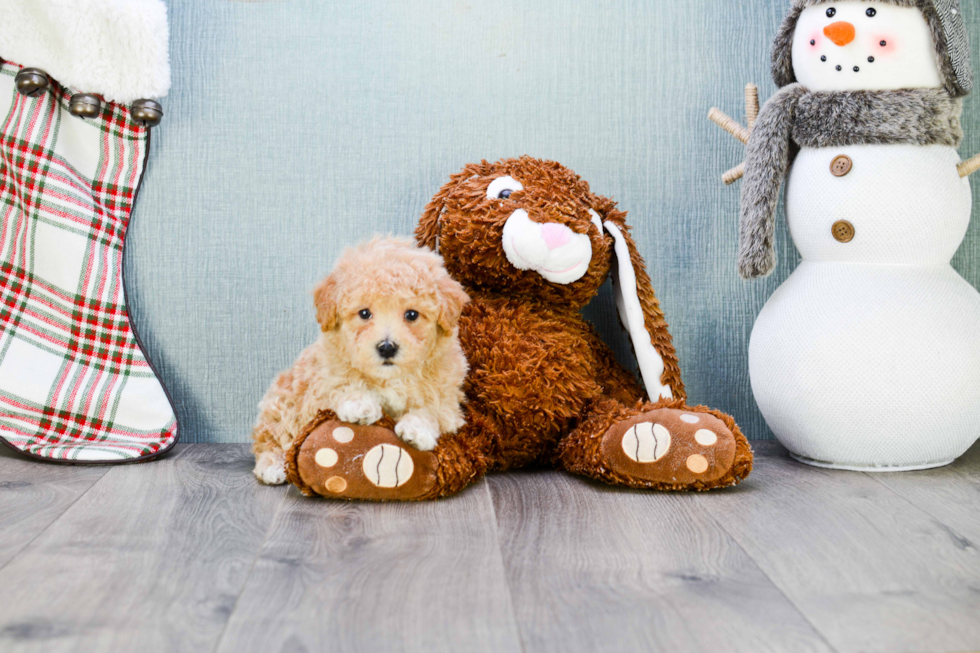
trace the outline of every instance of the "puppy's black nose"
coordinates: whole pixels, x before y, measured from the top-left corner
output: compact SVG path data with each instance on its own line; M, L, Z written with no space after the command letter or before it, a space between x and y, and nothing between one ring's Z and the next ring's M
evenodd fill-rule
M377 345L377 350L383 359L388 360L392 358L397 354L399 347L397 344L389 340L385 340Z

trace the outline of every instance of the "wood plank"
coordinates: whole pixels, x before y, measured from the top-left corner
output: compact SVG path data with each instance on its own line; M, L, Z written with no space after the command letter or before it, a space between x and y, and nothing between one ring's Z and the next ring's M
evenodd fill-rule
M423 651L428 653L468 651L519 651L519 641L501 563L492 504L484 482L455 497L434 502L377 504L331 501L303 497L292 488L236 608L218 650L238 653L243 650L376 652Z
M498 515L501 548L526 652L608 651L829 651L829 646L692 495L622 490L548 470L490 476L489 481Z
M865 474L812 468L791 460L776 442L755 443L758 457L750 492L740 489L697 499L705 506L834 647L843 652L958 651L980 649L980 552L953 527L939 521Z
M980 443L977 443L963 456L946 467L915 472L871 474L871 478L887 487L950 528L951 537L959 533L959 546L980 548L980 469Z
M247 445L181 445L171 457L144 464L113 467L90 490L0 572L0 649L7 653L23 651L210 651L217 641L286 490L259 486L249 472L252 462Z
M0 444L0 526L0 569L54 521L108 471L108 466L71 466L41 463L21 456Z

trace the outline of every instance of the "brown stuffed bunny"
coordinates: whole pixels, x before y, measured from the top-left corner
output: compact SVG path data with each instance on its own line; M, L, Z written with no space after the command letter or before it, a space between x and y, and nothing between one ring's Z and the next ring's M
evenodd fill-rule
M421 452L397 439L387 419L369 427L343 424L326 411L298 437L286 460L290 479L307 494L366 499L426 499L455 493L487 472L542 463L617 485L667 490L703 490L734 485L750 473L753 459L750 446L730 416L704 407L689 407L667 325L640 257L629 234L624 212L617 210L613 201L591 193L588 184L558 163L525 157L468 165L445 185L427 206L416 232L418 242L442 253L448 272L465 286L472 300L464 309L457 329L471 368L466 383L466 425L456 434L444 434L433 452ZM612 272L621 319L631 338L647 392L618 362L580 312Z

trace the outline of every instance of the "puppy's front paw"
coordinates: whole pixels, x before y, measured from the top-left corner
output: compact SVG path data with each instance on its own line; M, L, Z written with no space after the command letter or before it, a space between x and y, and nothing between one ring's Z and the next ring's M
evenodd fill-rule
M336 412L339 419L345 422L366 425L372 424L380 420L383 416L383 410L380 401L366 394L353 397L342 402Z
M422 416L414 414L407 414L395 426L395 433L404 441L423 451L429 451L435 448L440 434L434 421Z
M283 451L269 451L258 454L253 472L257 479L261 482L268 485L283 485L286 481L285 456Z

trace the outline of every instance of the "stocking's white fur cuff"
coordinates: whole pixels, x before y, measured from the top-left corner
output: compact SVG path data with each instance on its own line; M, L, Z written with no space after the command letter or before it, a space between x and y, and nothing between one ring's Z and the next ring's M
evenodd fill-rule
M166 95L170 86L167 11L162 0L2 0L0 11L0 57L27 67L41 68L60 84L80 92L101 94L108 100L126 103L142 98L158 98Z

